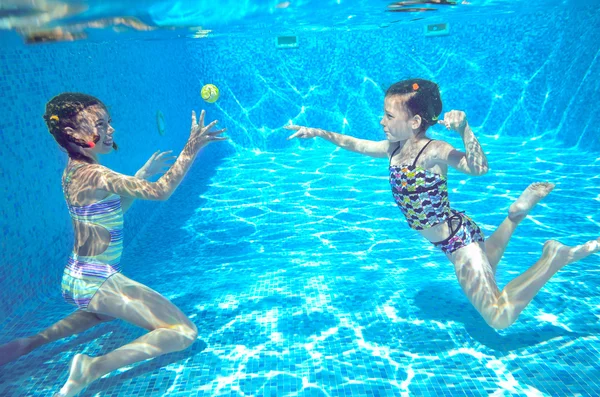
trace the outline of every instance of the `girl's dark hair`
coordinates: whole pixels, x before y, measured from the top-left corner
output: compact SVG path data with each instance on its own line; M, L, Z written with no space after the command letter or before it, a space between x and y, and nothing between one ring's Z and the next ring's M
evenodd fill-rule
M405 104L407 108L413 116L419 115L423 121L422 124L422 131L427 130L430 126L435 125L442 110L442 103L438 85L434 82L422 79L408 79L396 83L390 86L386 92L386 97L396 95L403 96L407 96Z
M90 106L99 105L106 109L105 105L98 99L92 96L81 93L62 93L52 98L46 105L46 109L43 117L47 125L49 131L60 146L66 150L70 158L81 160L90 163L94 162L90 158L78 152L74 151L70 148L68 143L70 142L81 147L87 148L89 145L87 141L75 137L66 133L65 128L69 127L75 129L77 128L77 117L79 113ZM97 143L100 137L97 135L93 137L93 142ZM113 148L117 150L117 145L113 141Z

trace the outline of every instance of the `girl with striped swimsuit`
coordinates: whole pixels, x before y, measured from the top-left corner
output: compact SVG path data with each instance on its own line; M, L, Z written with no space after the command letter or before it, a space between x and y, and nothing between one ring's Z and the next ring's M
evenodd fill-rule
M117 148L113 140L114 131L106 106L96 98L81 93L64 93L53 98L46 106L45 119L49 130L59 145L67 151L69 159L63 179L63 191L74 226L75 243L64 271L62 281L62 294L67 302L77 307L75 312L36 335L16 340L0 347L0 365L17 358L44 344L82 332L100 323L119 318L150 331L136 340L103 356L94 357L78 354L72 359L68 381L55 396L64 397L75 396L91 382L121 367L167 353L185 349L193 343L197 336L197 328L181 311L162 295L122 274L120 260L123 247L123 216L135 199L168 200L190 168L201 148L212 142L227 139L221 136L225 129L211 131L216 121L205 126L203 110L198 123L193 111L190 137L182 152L176 158L168 156L169 152L156 152L135 176L119 174L100 164L99 157ZM169 169L155 182L146 181L154 175L162 173L167 165Z

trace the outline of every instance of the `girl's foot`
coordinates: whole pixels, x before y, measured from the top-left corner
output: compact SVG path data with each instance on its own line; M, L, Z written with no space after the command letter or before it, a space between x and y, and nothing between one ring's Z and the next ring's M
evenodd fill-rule
M559 242L554 240L550 240L545 243L543 248L542 259L546 258L551 260L551 266L557 269L559 269L566 265L582 259L592 254L600 251L600 238L589 241L584 244L571 247L564 245Z
M95 380L95 377L91 375L91 365L94 359L93 358L83 354L76 354L72 360L70 367L69 377L66 383L54 397L71 397L76 395L90 383Z
M539 182L537 183L533 183L527 187L525 191L521 195L510 207L508 218L517 223L523 220L534 206L551 192L555 186L553 183L543 182Z

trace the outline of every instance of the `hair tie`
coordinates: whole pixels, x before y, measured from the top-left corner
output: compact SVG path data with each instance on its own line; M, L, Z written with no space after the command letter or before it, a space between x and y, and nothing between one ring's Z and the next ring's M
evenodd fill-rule
M419 89L419 85L417 83L413 83L412 87L414 91L417 91Z
M59 117L56 115L53 115L49 118L50 120L59 121Z
M88 141L90 142L87 142L88 147L91 148L95 147L95 143L92 141Z

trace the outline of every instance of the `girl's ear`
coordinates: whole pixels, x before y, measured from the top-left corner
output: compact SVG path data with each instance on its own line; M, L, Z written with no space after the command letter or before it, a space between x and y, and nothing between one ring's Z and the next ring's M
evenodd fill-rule
M420 115L416 115L412 118L411 123L411 128L415 130L419 130L421 126L422 122L422 119Z
M94 134L93 136L87 135L80 131L69 127L65 127L64 130L65 134L69 135L70 137L75 139L69 141L74 143L78 146L87 147L85 143L91 142L96 143L100 137Z
M72 137L80 140L84 140L86 137L80 132L76 130L71 127L65 127L64 130L65 134L66 134Z

